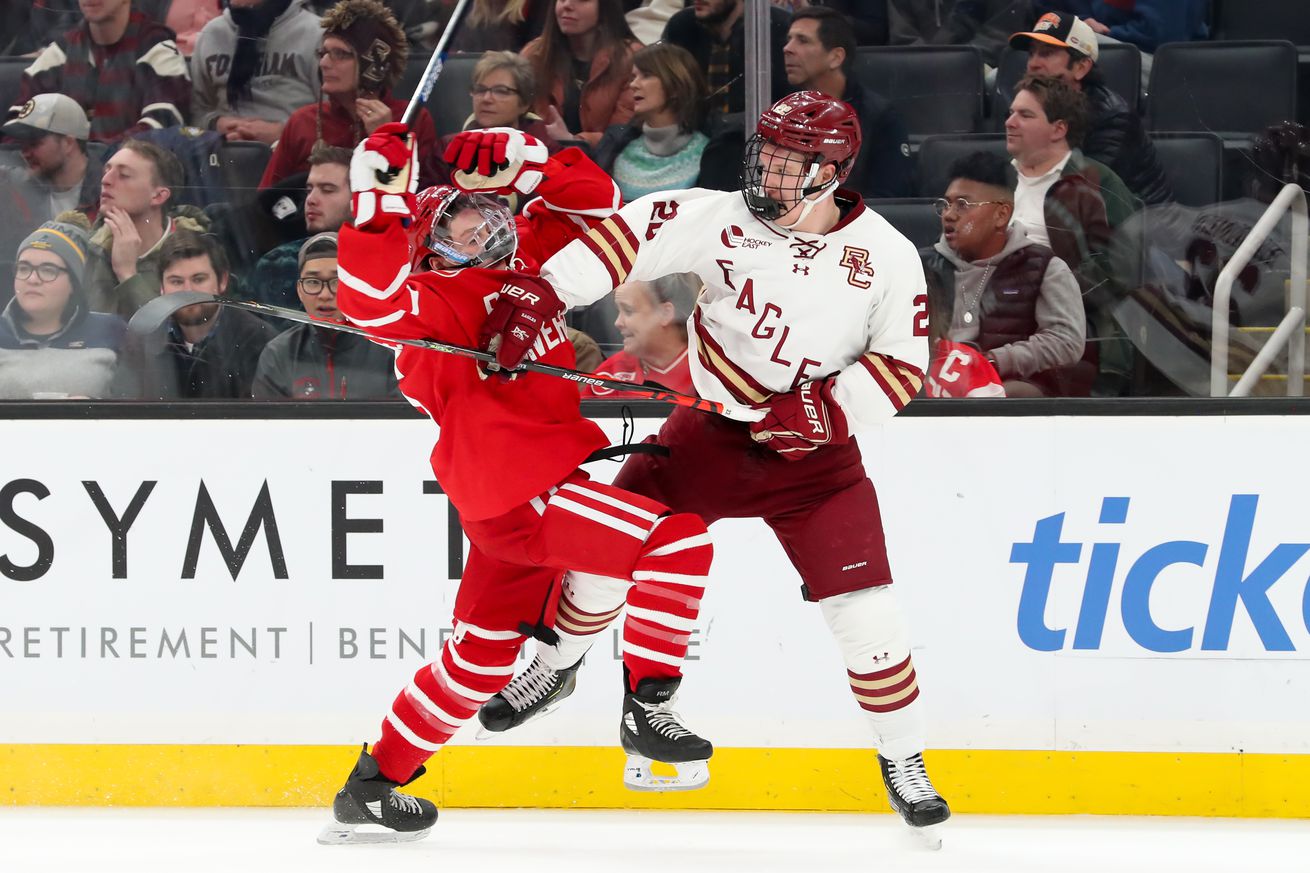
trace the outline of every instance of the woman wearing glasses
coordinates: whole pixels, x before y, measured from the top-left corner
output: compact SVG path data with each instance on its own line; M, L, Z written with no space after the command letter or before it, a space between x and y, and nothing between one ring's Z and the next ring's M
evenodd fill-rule
M86 218L70 211L40 226L21 243L16 257L13 299L0 314L0 399L99 398L108 395L125 334L126 324L115 315L89 312L83 282L87 251Z
M507 51L492 51L485 53L474 68L470 90L471 113L463 124L463 130L503 127L515 128L541 141L553 155L560 147L548 134L545 121L530 108L536 97L536 81L531 63L521 55Z
M322 101L297 109L288 120L259 185L262 190L309 169L309 156L318 143L351 148L383 124L401 119L408 101L394 98L392 92L405 71L409 50L407 39L393 13L378 0L341 0L322 18L323 40L318 53L318 71ZM433 120L426 109L420 109L411 124L420 157L420 178L425 186L443 178Z
M301 323L277 336L263 349L255 374L252 394L257 398L336 399L379 399L400 397L394 373L394 354L364 337ZM306 313L329 324L346 322L337 307L338 271L338 241L336 232L324 232L309 238L300 249L297 292Z

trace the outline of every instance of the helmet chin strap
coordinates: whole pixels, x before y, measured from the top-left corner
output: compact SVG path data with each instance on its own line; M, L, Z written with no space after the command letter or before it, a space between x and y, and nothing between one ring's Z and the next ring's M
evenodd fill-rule
M805 221L814 208L837 192L837 177L833 176L831 182L819 188L819 197L814 197L814 190L799 199L803 205L800 209L800 213L791 225L780 222L773 222L786 231Z

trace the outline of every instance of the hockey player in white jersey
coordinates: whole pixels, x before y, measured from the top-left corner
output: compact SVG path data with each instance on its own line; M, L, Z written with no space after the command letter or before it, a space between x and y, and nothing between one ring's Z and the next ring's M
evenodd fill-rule
M688 325L693 344L691 371L697 394L754 413L751 425L680 409L673 412L654 440L670 449L670 456L639 455L629 458L614 484L704 518L760 517L772 528L802 579L805 599L817 602L843 657L851 690L873 727L890 804L914 828L929 828L949 818L949 807L928 779L922 756L925 744L917 675L888 563L877 498L852 435L885 424L918 393L929 357L927 297L923 270L914 246L852 193L839 189L859 149L861 136L856 113L842 102L810 90L787 96L763 114L745 152L741 193L696 189L652 194L629 204L547 261L541 272L567 307L586 306L625 281L648 280L674 272L696 272L706 285ZM558 646L540 648L529 670L483 707L482 722L492 731L510 728L571 692L579 659L622 608L625 588L590 585L585 597L566 581L557 624ZM639 610L628 610L624 623L624 650L657 638Z

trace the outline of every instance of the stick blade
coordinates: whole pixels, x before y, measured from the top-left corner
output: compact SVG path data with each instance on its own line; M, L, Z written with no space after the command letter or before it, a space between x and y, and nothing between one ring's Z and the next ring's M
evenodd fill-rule
M150 300L134 313L128 323L128 328L131 333L142 336L154 334L179 310L189 305L214 302L216 298L212 295L195 291L181 291L161 295Z

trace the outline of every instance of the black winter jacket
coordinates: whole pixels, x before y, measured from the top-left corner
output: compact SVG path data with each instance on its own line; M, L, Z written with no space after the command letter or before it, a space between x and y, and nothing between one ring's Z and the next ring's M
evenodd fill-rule
M1087 156L1107 165L1122 179L1129 189L1148 205L1158 205L1172 200L1172 191L1154 146L1145 131L1141 118L1130 109L1125 99L1100 83L1084 88L1089 110L1089 129L1081 150Z

